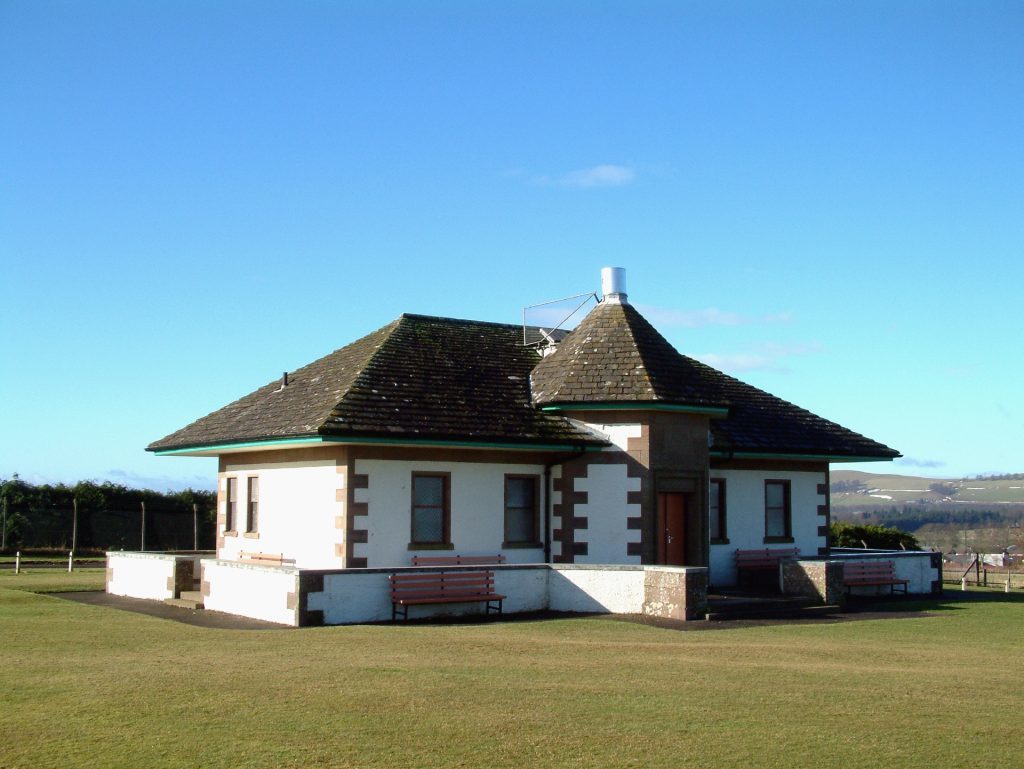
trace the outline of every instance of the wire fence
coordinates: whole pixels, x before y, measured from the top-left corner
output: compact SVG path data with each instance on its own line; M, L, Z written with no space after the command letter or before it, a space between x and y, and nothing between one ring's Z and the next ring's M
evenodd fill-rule
M942 574L943 582L947 584L971 586L982 586L1004 588L1008 585L1011 590L1024 589L1024 567L1000 567L983 564L971 564L968 568L958 565L952 568L950 564L946 564Z
M73 507L25 507L11 505L5 512L6 529L0 526L5 551L34 549L73 550L173 550L214 549L216 536L213 512L196 505L192 510L174 509L142 503L137 509L109 509L93 510Z

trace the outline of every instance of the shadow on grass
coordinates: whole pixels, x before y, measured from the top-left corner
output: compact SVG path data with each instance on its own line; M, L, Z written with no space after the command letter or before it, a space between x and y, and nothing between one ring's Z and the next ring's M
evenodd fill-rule
M962 611L966 603L1001 603L1024 604L1024 592L1019 591L1008 593L994 589L974 589L965 591L946 589L938 596L923 598L919 596L897 597L883 596L879 597L867 596L857 596L849 599L846 608L847 614L876 613L911 613L955 611Z

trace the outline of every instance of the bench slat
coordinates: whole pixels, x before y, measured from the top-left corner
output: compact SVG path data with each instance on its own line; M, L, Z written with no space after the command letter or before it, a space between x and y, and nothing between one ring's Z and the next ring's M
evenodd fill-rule
M843 581L848 590L853 587L859 587L874 586L879 587L888 585L893 593L896 587L901 587L904 594L909 584L909 579L895 577L895 563L891 561L850 561L844 563L843 572Z

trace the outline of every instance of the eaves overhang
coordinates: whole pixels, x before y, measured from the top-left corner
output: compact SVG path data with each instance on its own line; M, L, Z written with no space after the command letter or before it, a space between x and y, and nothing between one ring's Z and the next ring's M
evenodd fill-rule
M708 453L712 459L753 459L786 460L820 461L829 462L860 462L891 461L903 455L885 456L846 455L840 454L788 452L769 452L718 450L713 450Z
M270 438L225 442L160 449L146 448L158 456L211 456L271 448L278 449L306 448L318 445L376 445L380 446L458 448L487 450L540 451L563 452L600 451L608 444L595 442L513 442L460 439L387 437L379 436L338 436L310 435L279 438Z

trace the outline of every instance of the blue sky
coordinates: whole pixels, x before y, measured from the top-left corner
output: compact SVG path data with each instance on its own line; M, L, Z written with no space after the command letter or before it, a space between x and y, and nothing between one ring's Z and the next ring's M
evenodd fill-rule
M160 488L212 486L214 460L152 457L144 445L409 311L517 323L524 305L598 288L602 265L626 267L630 298L679 350L902 451L893 471L937 476L1024 471L1021 349L1024 218L1024 5L1017 2L418 3L414 2L57 2L8 0L0 5L0 333L0 475L61 482L89 478Z

